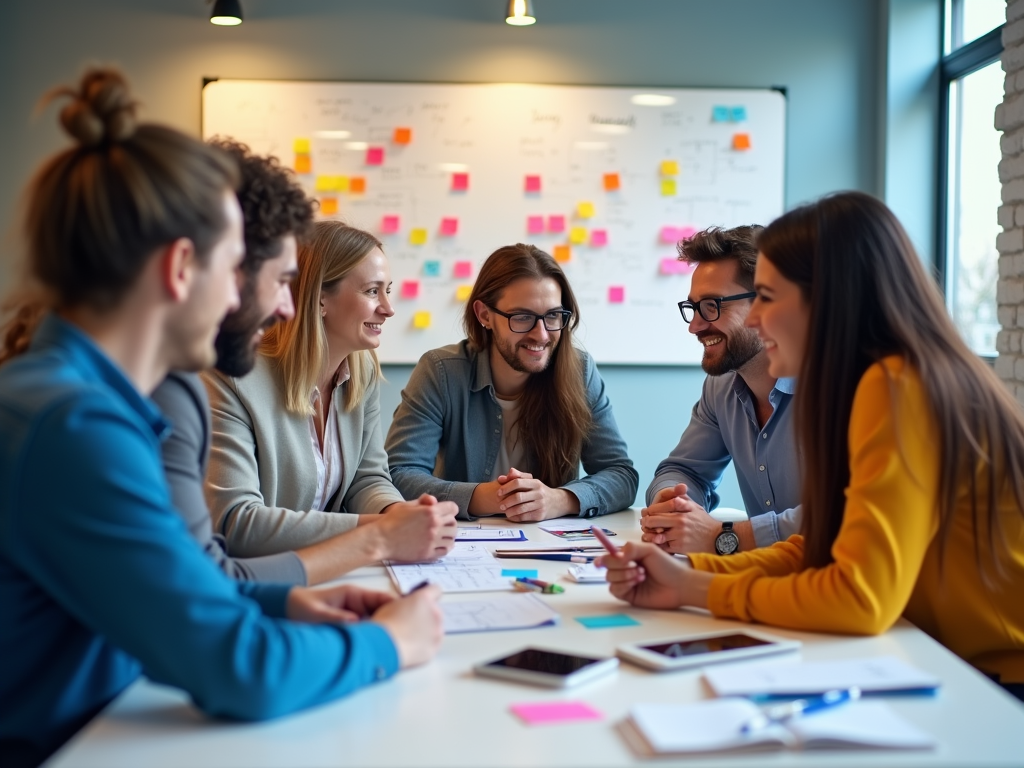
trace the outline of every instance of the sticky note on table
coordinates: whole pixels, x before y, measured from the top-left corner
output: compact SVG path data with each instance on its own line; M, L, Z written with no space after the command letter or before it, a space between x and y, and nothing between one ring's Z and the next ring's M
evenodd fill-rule
M423 272L424 276L431 277L440 277L441 273L441 265L440 261L434 260L424 262Z
M413 245L422 245L427 242L428 234L427 230L424 228L415 228L410 231L410 243Z
M556 261L564 263L570 261L571 257L571 248L567 245L562 244L555 246L553 256Z
M569 239L572 244L582 244L586 242L587 238L587 230L585 227L575 226L570 229Z
M539 234L544 232L544 221L543 216L527 216L527 230L528 234Z
M453 217L445 217L441 219L440 232L442 236L453 236L457 234L458 226L458 219Z
M364 193L366 190L366 178L357 176L355 177L351 177L349 181L349 192L356 194Z
M541 192L541 179L540 175L525 175L525 192L530 193L537 193Z
M741 106L734 106L731 110L731 120L734 122L742 122L746 120L746 111L745 107Z
M473 265L471 261L455 261L453 273L455 278L464 279L471 277Z
M412 129L407 127L395 127L393 134L393 143L401 145L406 145L412 142Z
M595 229L591 231L590 238L590 245L593 247L599 247L607 245L608 240L607 231L603 229Z
M413 320L413 326L417 329L425 329L430 327L431 323L431 313L427 311L418 311L414 313Z
M676 195L677 185L675 178L663 178L660 185L661 189L661 196L672 196Z
M749 134L745 133L735 133L732 138L732 147L734 150L743 151L751 149L751 142Z
M586 617L578 617L575 619L589 629L608 628L639 625L640 622L625 614L620 613Z
M472 292L472 285L462 285L457 287L456 292L456 300L463 302L468 300Z
M396 215L386 215L382 217L381 228L382 233L387 234L393 234L399 231L400 225L400 218Z
M400 292L401 298L406 299L415 299L419 294L419 287L420 285L418 280L404 280L401 285Z
M714 106L712 109L712 122L728 122L730 119L731 111L729 107L725 106Z
M548 217L548 231L558 233L565 231L566 223L565 216L561 215L552 215Z
M609 286L608 299L609 303L623 303L625 298L625 289L621 286Z
M312 172L311 158L310 155L306 154L296 154L295 159L294 168L297 173L302 174L307 174Z
M583 201L578 204L577 209L577 213L580 218L592 218L595 213L595 208L592 202Z
M661 176L675 176L679 174L679 163L675 160L662 160L659 168Z
M324 197L320 199L320 213L324 215L335 215L338 211L338 201L336 197Z
M502 577L515 578L538 578L538 570L534 569L502 569L501 573Z
M368 147L366 154L366 165L382 165L384 161L384 147Z
M603 187L605 191L615 191L620 189L620 177L618 173L605 173L603 176Z
M467 191L469 187L469 174L465 172L457 172L452 174L451 183L451 191Z
M527 724L534 725L593 720L599 720L603 718L603 714L584 702L572 701L553 701L547 702L511 705L510 709L513 713Z
M309 154L311 151L311 141L307 138L296 138L293 142L293 150L295 154Z
M693 267L685 262L679 260L675 258L665 258L661 260L659 272L663 275L668 275L687 274L692 271Z

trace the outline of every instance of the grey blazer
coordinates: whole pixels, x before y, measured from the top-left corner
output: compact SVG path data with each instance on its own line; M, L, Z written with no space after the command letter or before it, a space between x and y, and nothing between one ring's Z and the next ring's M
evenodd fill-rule
M362 403L350 412L338 411L339 440L344 461L342 487L328 503L327 511L311 510L317 483L316 462L310 435L309 418L285 411L283 380L273 360L259 354L254 371L242 378L227 377L215 371L202 374L210 400L213 428L209 467L205 484L205 494L215 531L225 536L232 554L249 558L302 548L353 529L359 520L354 514L376 514L390 504L404 500L392 483L383 446L379 408L379 382L374 379ZM341 405L347 383L342 383L331 396Z

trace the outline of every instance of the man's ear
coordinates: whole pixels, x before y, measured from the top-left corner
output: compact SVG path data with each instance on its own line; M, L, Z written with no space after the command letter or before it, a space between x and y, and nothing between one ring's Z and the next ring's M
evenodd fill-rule
M161 261L161 275L164 289L174 302L181 303L188 300L199 265L194 244L189 238L179 238L166 246L158 257Z
M492 322L492 315L488 307L481 300L475 300L473 306L473 311L479 323L487 329L490 330Z

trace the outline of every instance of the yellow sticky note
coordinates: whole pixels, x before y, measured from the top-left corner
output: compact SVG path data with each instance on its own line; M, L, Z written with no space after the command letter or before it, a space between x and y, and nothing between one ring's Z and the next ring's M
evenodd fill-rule
M311 144L309 138L296 138L293 143L293 151L297 154L309 154L311 151Z
M315 186L316 192L335 191L337 188L336 179L339 177L333 176L316 176Z
M427 242L428 232L426 228L415 228L410 231L410 243L414 245L422 245Z
M310 155L306 154L297 154L295 157L295 163L294 167L296 172L300 174L306 174L311 173L312 169Z
M431 323L431 313L427 311L418 311L414 313L413 320L413 326L417 329L425 329L430 327Z
M349 177L345 176L336 176L334 179L334 187L336 191L343 192L348 192L350 187L349 181Z
M571 249L569 245L555 245L554 250L554 259L558 262L568 262L571 258Z
M336 197L324 197L320 199L320 213L324 215L335 215L338 211L338 201Z
M571 243L576 244L582 244L586 242L588 233L585 227L576 226L571 228L569 238Z
M577 213L580 218L593 218L595 211L593 203L584 201L579 203L577 207Z
M679 174L679 166L678 161L672 160L663 160L660 164L660 174L664 176L675 176Z
M472 292L472 285L462 285L457 287L456 292L456 300L464 302L468 300Z
M661 180L661 196L672 196L676 195L677 186L675 178L665 178Z

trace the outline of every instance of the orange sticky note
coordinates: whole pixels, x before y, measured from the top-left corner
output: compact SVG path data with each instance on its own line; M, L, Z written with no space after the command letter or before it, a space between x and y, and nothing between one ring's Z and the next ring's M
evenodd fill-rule
M311 144L309 138L296 138L293 143L293 150L295 154L309 154L311 151Z
M617 191L620 187L620 178L618 173L607 173L603 175L603 186L605 191Z
M456 290L456 300L464 302L468 300L472 292L472 285L460 285Z
M294 167L296 172L300 174L307 174L312 172L311 158L309 154L296 154Z
M570 229L569 239L571 243L579 245L586 242L588 233L586 227L575 226Z
M672 196L676 195L677 187L676 180L673 178L663 178L661 181L661 196Z
M679 165L678 161L672 160L663 160L660 164L660 174L663 176L674 176L679 174Z
M410 243L414 245L422 245L427 242L428 234L427 229L423 228L415 228L410 231Z
M351 177L349 181L349 191L354 194L358 194L365 193L366 189L366 181L365 177L360 177Z
M431 313L427 311L418 311L414 313L413 320L413 326L417 329L425 329L430 327L431 323Z
M742 151L751 149L751 142L749 134L745 133L738 133L733 135L732 142L732 149Z
M577 207L577 213L580 218L592 218L595 213L595 208L592 202L583 201L579 203Z
M554 259L558 262L568 262L571 258L571 249L569 245L555 245L554 250Z
M393 143L401 145L406 145L411 143L412 135L412 129L407 127L398 127L394 129L393 138Z
M338 201L336 197L324 197L320 199L320 213L324 215L335 215L338 211Z

